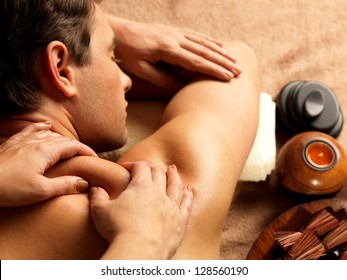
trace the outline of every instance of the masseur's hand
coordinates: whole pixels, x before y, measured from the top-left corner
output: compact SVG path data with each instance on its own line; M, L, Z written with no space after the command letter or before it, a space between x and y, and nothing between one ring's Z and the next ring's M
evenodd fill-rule
M125 165L131 172L132 177L127 189L122 192L117 199L111 200L105 190L101 188L93 187L90 192L91 200L90 199L92 216L96 227L98 231L110 244L109 248L102 258L109 259L167 259L173 256L181 242L191 213L193 195L190 188L183 186L181 179L175 166L170 166L166 172L155 166L143 161Z
M165 89L177 89L183 85L179 75L174 75L172 71L166 71L158 65L161 63L165 63L169 65L178 66L183 69L208 75L224 81L228 81L234 77L239 75L241 71L237 65L235 58L222 49L222 45L215 40L205 35L190 30L182 29L164 25L142 23L125 20L108 15L109 22L116 36L117 44L115 52L115 56L119 59L119 66L126 72L134 75L144 80L149 81Z
M58 195L82 192L88 190L88 183L81 178L74 176L67 176L55 178L47 178L42 174L61 159L65 159L77 155L97 156L92 149L77 141L66 138L50 131L51 123L36 123L30 125L10 138L0 146L0 206L10 207L17 206L22 206L41 201Z

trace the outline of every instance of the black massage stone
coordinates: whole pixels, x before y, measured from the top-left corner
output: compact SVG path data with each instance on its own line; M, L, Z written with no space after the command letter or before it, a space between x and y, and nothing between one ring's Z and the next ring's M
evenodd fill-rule
M291 134L296 134L308 131L319 131L328 134L336 139L342 130L343 122L343 116L338 102L332 90L323 84L315 81L293 81L284 86L280 92L276 100L276 107L278 122Z

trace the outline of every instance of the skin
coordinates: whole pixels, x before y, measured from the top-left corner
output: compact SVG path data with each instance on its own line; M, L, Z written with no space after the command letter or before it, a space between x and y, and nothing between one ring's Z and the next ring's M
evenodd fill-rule
M152 259L166 259L172 256L180 244L190 216L192 204L192 192L189 186L184 187L175 165L170 166L166 172L154 165L147 162L135 162L122 165L131 172L131 180L125 191L124 190L116 200L111 200L108 194L103 188L97 187L91 188L89 193L93 220L98 232L109 242L109 249L103 254L102 259L127 259L131 258ZM10 138L0 146L1 171L0 194L0 205L4 207L15 207L32 204L60 195L81 193L87 191L89 185L87 181L75 176L66 176L47 178L45 172L57 162L78 155L98 157L92 149L77 141L49 131L51 123L33 123ZM170 217L169 222L165 217ZM152 230L146 230L149 226Z
M196 72L210 76L223 81L229 81L240 74L241 70L236 63L236 59L222 48L222 43L206 35L187 29L179 29L174 27L156 24L150 24L135 22L113 16L114 15L107 15L110 24L117 38L117 51L116 55L120 66L126 73L130 73L141 79L157 86L163 89L157 97L167 96L171 92L175 93L186 84L187 78ZM144 95L144 88L141 86L138 95L144 97L149 95L153 95L153 88Z
M138 162L125 164L126 167L131 170L132 178L125 191L122 192L116 200L109 200L109 196L103 188L92 188L90 192L91 208L93 219L98 232L110 243L109 249L103 255L102 259L167 259L173 256L180 244L186 228L191 211L192 203L192 193L190 187L182 188L182 182L175 165L169 166L166 173L156 166L147 162ZM136 204L132 203L136 200Z
M51 123L36 123L27 127L17 134L13 136L0 146L0 168L1 172L0 193L0 206L7 207L21 206L45 200L58 195L67 194L73 194L85 192L88 188L88 182L79 177L73 176L68 176L58 177L50 179L44 176L45 171L51 167L60 160L72 157L76 155L92 156L97 157L94 151L82 143L49 131L51 127Z
M256 60L252 51L244 43L225 44L226 49L234 54L243 70L242 75L228 82L217 81L207 77L198 76L178 92L169 103L162 117L161 127L150 136L136 145L124 154L118 164L146 159L165 171L173 162L178 170L184 185L188 184L192 186L194 195L194 203L189 223L181 245L173 256L174 259L215 259L219 258L220 235L238 178L252 146L257 128L259 101L258 75ZM45 95L45 105L36 112L28 115L16 116L13 123L14 130L18 130L26 123L51 119L53 124L52 130L63 135L80 140L99 151L103 148L108 149L123 144L126 136L125 121L127 104L123 95L130 86L130 79L112 62L113 52L110 43L113 39L113 33L101 11L97 8L96 17L97 26L93 34L91 46L93 61L87 68L79 69L68 64L67 52L59 42L53 42L46 50L45 56L39 62L37 74L42 75L42 88ZM101 257L107 247L107 242L97 233L91 220L88 198L85 194L59 197L30 207L18 209L3 209L0 213L0 250L1 258L66 259L95 259ZM126 168L114 163L91 157L75 157L51 170L51 176L71 174L85 178L91 183L105 188L112 199L118 197L130 182L131 176Z

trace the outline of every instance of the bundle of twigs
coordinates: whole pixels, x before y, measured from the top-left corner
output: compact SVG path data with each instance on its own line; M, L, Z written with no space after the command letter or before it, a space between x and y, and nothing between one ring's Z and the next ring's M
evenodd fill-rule
M314 214L306 226L303 227L301 231L279 231L274 233L275 240L285 252L285 254L282 259L300 260L305 259L311 260L320 258L336 247L347 242L347 221L346 217L339 221L335 214L327 209L324 209Z
M306 228L312 230L317 236L321 236L328 232L336 227L339 223L338 219L330 212L326 209L324 209L314 214L314 215L308 224Z
M338 246L346 242L347 242L347 220L342 220L338 225L337 227L332 230L328 233L326 235L323 239L322 242L326 248L327 252Z
M299 260L315 260L325 255L326 251L324 246L321 241L315 233L309 229L306 228L298 239L290 249L286 255L286 259Z
M309 229L317 235L321 236L337 226L339 222L335 216L331 212L326 209L322 209L324 210L319 211L315 214L313 216L306 227L301 230ZM282 249L286 250L293 245L298 239L302 233L301 231L296 232L294 231L280 231L275 233L275 238L276 242L280 245Z
M275 232L275 239L282 249L286 250L296 243L296 242L298 239L302 234L302 232L298 231L299 232L291 231L278 231L280 232Z

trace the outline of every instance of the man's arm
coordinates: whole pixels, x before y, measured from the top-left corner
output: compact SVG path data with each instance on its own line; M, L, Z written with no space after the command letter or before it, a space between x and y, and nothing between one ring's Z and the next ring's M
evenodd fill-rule
M235 53L244 71L238 78L226 83L218 81L205 79L197 80L185 87L175 96L166 109L163 116L163 125L153 135L131 148L118 162L145 159L167 166L172 163L176 164L184 183L188 183L194 188L194 205L186 236L176 258L204 258L219 257L219 242L224 219L229 207L238 178L252 146L257 129L259 92L258 83L257 64L253 53L248 48L241 44L235 44L230 47Z

